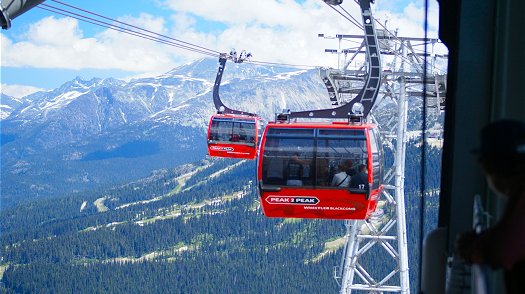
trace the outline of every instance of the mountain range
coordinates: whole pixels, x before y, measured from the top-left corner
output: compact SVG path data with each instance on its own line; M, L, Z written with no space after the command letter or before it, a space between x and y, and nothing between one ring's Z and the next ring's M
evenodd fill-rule
M1 200L4 207L23 199L56 195L119 183L145 176L155 169L172 167L204 158L206 153L205 135L209 118L215 111L212 101L212 89L218 66L217 60L201 59L174 69L160 76L127 81L94 78L88 81L77 78L52 91L40 92L18 99L3 95L1 102L2 117L1 126L2 193ZM220 94L225 104L239 109L257 113L267 120L272 119L275 113L287 108L299 110L331 107L325 91L316 70L305 71L297 69L228 63L223 78Z

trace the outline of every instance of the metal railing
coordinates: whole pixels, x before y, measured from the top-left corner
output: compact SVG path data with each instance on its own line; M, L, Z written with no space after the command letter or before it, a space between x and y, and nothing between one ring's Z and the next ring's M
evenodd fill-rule
M452 256L454 257L449 258L447 272L447 286L446 293L466 293L487 294L491 293L489 279L490 268L485 265L474 264L469 267L462 258L456 255ZM486 220L487 214L482 207L480 195L476 195L474 198L473 209L473 230L478 234L486 229Z
M471 267L471 285L474 293L479 293L481 294L490 293L489 274L490 268L485 265L481 265L473 264ZM474 198L473 221L473 227L474 231L478 234L486 229L486 219L487 213L483 209L480 196L476 195Z

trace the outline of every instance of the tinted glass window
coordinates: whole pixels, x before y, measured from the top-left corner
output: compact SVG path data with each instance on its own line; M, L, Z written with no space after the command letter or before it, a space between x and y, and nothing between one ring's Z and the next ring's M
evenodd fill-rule
M319 137L339 137L347 139L353 138L357 139L361 139L366 140L365 131L361 129L350 129L346 130L334 129L320 129L318 135L319 133Z
M269 128L267 136L279 136L286 137L284 136L301 137L311 137L313 140L314 134L315 129L308 129L288 128Z
M232 140L234 142L249 143L253 143L255 142L256 130L254 121L236 121L233 123Z
M277 185L285 185L296 186L311 185L312 179L312 166L314 155L314 141L311 139L303 139L275 137L269 137L266 141L263 157L263 165L262 169L263 177L263 183Z
M317 142L317 170L316 184L320 186L324 186L347 187L351 176L356 173L356 169L359 164L366 163L368 157L367 155L366 140L362 139L319 139ZM345 178L347 174L350 178Z
M210 138L211 140L220 141L231 141L233 124L233 119L225 119L221 118L219 119L213 119L212 124L210 131Z
M372 188L374 189L378 188L382 180L383 175L382 160L382 144L380 139L380 135L376 128L374 128L369 132L370 138L371 147L372 155L372 161L373 183Z
M221 142L231 142L248 143L252 144L255 143L256 135L256 124L253 119L233 118L214 118L211 125L210 134L210 140Z

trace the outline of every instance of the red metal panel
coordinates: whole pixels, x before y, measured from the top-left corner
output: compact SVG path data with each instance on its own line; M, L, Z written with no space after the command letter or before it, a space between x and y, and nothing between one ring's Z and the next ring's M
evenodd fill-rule
M353 194L344 189L314 189L300 188L292 189L288 187L282 187L281 191L274 192L264 191L260 193L261 203L264 213L267 217L286 218L334 219L365 219L369 217L371 213L375 211L380 190L374 190L367 201L365 194Z
M256 156L256 144L249 145L239 144L226 144L218 143L216 144L208 144L208 152L210 156L217 157L233 158L244 159L248 159L253 160Z

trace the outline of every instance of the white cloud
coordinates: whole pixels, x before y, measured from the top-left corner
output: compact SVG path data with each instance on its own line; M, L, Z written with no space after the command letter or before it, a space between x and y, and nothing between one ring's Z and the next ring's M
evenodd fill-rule
M239 51L244 49L253 53L253 60L294 64L336 66L337 57L324 52L324 48L337 48L338 44L336 40L327 40L316 37L319 32L331 36L342 33L347 34L362 34L361 30L319 0L307 0L300 4L293 0L268 0L262 1L216 0L187 1L183 0L164 0L163 4L174 11L169 19L142 14L137 17L123 17L119 20L191 43L222 52L227 52L233 47ZM164 72L180 64L204 56L200 54L146 40L111 30L105 30L94 36L86 36L75 19L60 18L49 16L32 25L25 36L19 41L12 41L2 34L2 66L75 69L115 69L139 73L155 73ZM399 36L423 36L423 12L422 1L418 2L403 0L377 0L373 8L375 16L383 22L388 19L389 29L394 30L399 27ZM430 2L430 36L437 37L437 4ZM342 6L360 22L360 9L354 1L346 0ZM200 30L202 20L219 23L227 29L220 31L214 29ZM387 5L396 5L394 12L380 9Z
M57 19L53 17L47 17L29 27L29 30L26 34L27 41L39 46L49 46L64 47L76 42L81 38L81 33L78 27L78 22L76 19L68 18L61 18Z
M393 31L397 29L400 36L407 37L424 37L424 22L425 12L424 1L397 1L396 5L404 5L401 7L397 7L396 12L382 7L391 8L390 4L391 0L377 0L374 6L377 19L383 22L387 19L389 25L388 29ZM439 7L437 1L429 1L428 22L428 37L437 38L438 34Z
M15 43L2 34L2 66L19 67L27 66L38 68L50 68L73 69L77 70L89 68L94 69L115 69L138 72L145 71L153 71L161 69L168 70L174 66L173 49L165 45L161 46L157 43L111 30L107 30L93 37L84 37L77 20L68 18L57 18L50 16L32 24L28 32L23 40ZM143 14L138 18L134 19L130 18L125 19L126 22L158 32L164 32L164 20Z
M253 53L254 60L294 64L336 66L336 56L323 53L325 48L337 48L337 42L324 40L317 37L318 32L333 35L340 33L355 34L363 32L320 1L310 0L300 4L292 0L278 1L236 1L232 0L218 1L196 1L168 0L167 5L174 10L177 16L183 14L187 17L193 15L211 22L219 22L228 27L223 31L218 33L214 32L198 32L195 27L187 27L189 23L186 19L182 19L188 29L176 32L177 24L173 31L179 34L181 39L188 40L222 52L227 52L232 48L239 50L244 49ZM358 5L352 2L346 8L355 18L360 19Z
M177 31L181 31L192 30L196 23L196 19L185 13L177 13L171 18L175 24L174 29L175 33Z
M1 90L0 90L3 94L17 98L20 98L34 93L40 91L46 91L46 89L39 88L31 86L24 85L10 84L1 84Z
M190 13L197 15L209 20L235 25L252 22L263 23L267 25L293 25L299 19L304 19L308 16L307 11L302 10L300 5L293 0L275 1L277 0L254 1L241 1L231 0L215 1L211 0L199 1L171 0L166 1L167 6L176 11Z
M232 46L238 50L245 49L252 52L255 60L295 64L336 66L337 56L324 53L324 48L337 48L338 44L336 40L330 41L317 38L317 33L325 33L328 37L337 34L362 34L362 31L321 1L317 0L307 0L302 5L292 0L243 1L233 0L216 1L212 0L193 1L175 0L165 0L166 5L175 11L176 15L184 14L186 18L180 21L188 30L178 31L182 39L198 40L209 47L227 53ZM377 18L383 22L388 19L388 28L393 31L397 28L400 36L424 37L424 8L420 2L398 1L396 5L406 5L396 9L397 13L381 10L380 0L372 7ZM210 21L223 23L228 28L218 34L197 31L187 19L191 15ZM432 4L429 12L429 37L437 37L437 4ZM353 1L348 0L342 5L357 21L361 22L360 10L358 5Z

